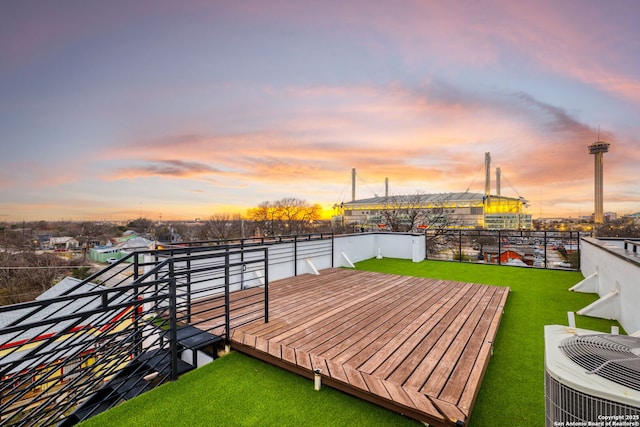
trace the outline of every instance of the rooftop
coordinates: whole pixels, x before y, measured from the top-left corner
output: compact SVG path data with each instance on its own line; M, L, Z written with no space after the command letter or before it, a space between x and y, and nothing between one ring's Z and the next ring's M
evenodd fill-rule
M544 353L543 330L545 324L567 324L567 311L576 311L596 300L597 295L568 292L569 288L583 278L579 272L560 271L433 261L414 263L408 260L384 258L362 261L356 265L356 269L463 282L471 282L508 287L510 291L485 375L468 425L474 427L516 425L538 427L544 424ZM236 405L252 393L251 389L242 389L226 398L229 390L216 389L216 378L225 375L225 369L215 369L215 362L178 379L174 386L195 387L203 399L192 404L187 411L193 411L195 418L211 419L217 412ZM135 414L146 423L153 423L159 407L174 407L176 388L172 386L172 391L166 395L162 389L154 390L104 414L89 420L88 426L112 425L127 425L127 414ZM577 315L578 327L607 332L618 322ZM260 425L270 425L273 421L266 412L258 411L242 415ZM318 397L304 402L296 402L301 412L313 414ZM331 415L334 425L341 425L342 414L335 408ZM164 420L176 425L185 425L178 416ZM414 421L407 419L394 425L415 425ZM307 419L308 425L327 425L312 419ZM271 319L273 328L283 325ZM312 389L310 381L300 387ZM238 418L238 425L246 422Z
M283 414L296 410L294 425L327 425L325 420L305 418L324 395L304 393L314 382L278 379L263 385L270 393L257 393L248 373L264 371L262 361L233 355L200 368L193 355L181 354L179 330L196 327L218 335L235 350L258 356L310 379L319 365L326 384L433 425L451 425L451 418L470 426L543 426L545 417L544 326L572 324L567 312L575 312L578 328L606 333L614 327L640 334L640 318L637 311L639 267L638 242L581 240L581 272L474 264L466 262L425 261L425 237L417 234L387 233L359 233L348 235L249 241L236 245L186 246L131 254L86 281L109 284L103 289L90 292L101 301L100 308L57 314L31 325L55 332L73 317L75 322L64 329L65 349L85 358L82 366L76 366L68 351L60 356L61 370L43 370L39 364L3 382L3 423L7 408L23 418L24 394L32 390L35 373L42 388L42 415L56 421L68 416L78 402L100 403L100 392L116 393L128 367L138 366L146 390L149 368L159 374L158 381L174 381L135 398L124 391L118 395L132 400L90 420L91 425L131 425L133 412L137 424L192 425L233 416L226 424L281 425ZM363 407L344 397L336 406L325 409L334 425L354 425L350 412ZM45 360L62 335L53 333L29 343L29 360ZM0 309L4 311L48 306L62 302L70 307L85 296L70 295ZM61 401L59 410L50 406L53 385L76 400ZM103 316L90 327L95 339L82 340L88 330L76 328L97 312ZM25 317L25 322L5 328L6 333L16 337L31 330ZM179 378L178 366L187 355L193 371ZM94 366L105 351L116 363ZM229 366L241 363L247 375L230 373ZM132 316L110 316L116 308L131 310ZM208 296L215 306L203 307L195 299ZM0 362L18 351L3 347ZM24 363L16 360L3 366L3 372L15 372L9 368ZM284 392L307 398L288 402ZM412 425L415 421L401 417L398 425ZM96 363L86 358L86 354L96 354ZM127 342L132 346L102 345ZM373 426L374 420L356 422Z
M371 198L360 199L344 203L348 206L352 204L382 204L387 203L391 200L401 200L405 202L420 201L424 203L429 202L438 202L467 201L482 201L484 197L484 193L468 192L449 192L445 193L436 193L390 196L379 196Z

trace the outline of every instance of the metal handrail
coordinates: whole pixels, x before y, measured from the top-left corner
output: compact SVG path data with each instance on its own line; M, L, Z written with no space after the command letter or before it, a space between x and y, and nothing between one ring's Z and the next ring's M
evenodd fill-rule
M191 322L192 286L198 287L199 295L215 299L224 293L224 315L203 311L199 316L209 316L213 329L227 341L232 322L237 321L229 300L230 289L237 286L236 272L247 265L258 264L265 270L264 297L253 304L261 304L263 312L259 317L268 322L268 248L216 251L190 248L177 254L148 251L132 254L75 285L53 298L0 307L0 315L11 319L0 332L0 393L3 397L0 407L0 419L4 425L71 425L89 416L98 409L90 404L96 399L103 404L115 404L130 393L127 387L148 388L152 381L135 377L128 386L114 380L123 375L141 374L153 360L153 369L161 374L154 376L153 385L177 379L182 362L178 359L177 328ZM221 277L224 281L223 287L218 282ZM243 262L233 259L241 257Z
M640 246L640 241L624 240L624 249L625 251L629 250L628 246L630 246L632 247L631 251L635 254L636 254L640 251L638 249Z
M543 262L542 266L533 266L547 269L554 268L579 270L579 265L554 265L551 261L548 246L554 242L574 245L579 257L580 249L580 237L584 234L576 231L553 231L497 230L441 229L443 230L426 230L425 234L427 253L427 259L441 259L433 255L432 245L440 240L448 250L455 249L453 259L462 262L484 262L484 253L482 259L477 260L465 259L465 250L471 252L472 242L482 238L493 238L495 242L491 246L497 247L497 254L501 254L509 247L542 246L541 253L533 253L534 257L539 256ZM497 265L504 265L499 255L497 259Z

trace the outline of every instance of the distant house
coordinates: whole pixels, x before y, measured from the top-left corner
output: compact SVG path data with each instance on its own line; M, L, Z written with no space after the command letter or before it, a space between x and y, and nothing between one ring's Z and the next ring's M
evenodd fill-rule
M67 251L77 249L79 246L79 242L75 238L66 236L64 237L51 237L49 240L49 249L60 251Z
M117 243L104 246L98 246L94 247L89 250L89 257L92 261L106 263L109 258L122 259L131 253L140 250L144 250L155 249L155 242L139 236L132 235L130 236L117 239Z
M500 254L498 257L498 246L485 246L483 250L484 259L486 263L525 266L538 266L539 259L541 258L534 247L520 247L516 250L511 247L507 246L500 248Z
M125 252L130 253L137 250L147 250L155 248L155 242L140 236L131 236L131 238L127 239L116 245L121 251Z
M0 359L2 363L0 382L4 394L11 394L11 390L16 387L22 390L29 387L31 391L42 391L73 378L83 369L95 369L96 355L96 335L121 329L130 326L133 320L133 311L131 307L91 315L79 321L78 313L101 309L103 301L98 294L67 301L52 302L48 305L33 305L17 304L13 306L5 306L0 313ZM36 301L45 302L50 299L65 295L79 295L106 289L99 284L87 283L74 290L81 281L71 277L67 277L36 298ZM6 333L4 328L24 325L24 330L18 332ZM124 295L113 299L112 304L128 302L130 297ZM48 321L42 325L36 326L40 321Z
M498 253L498 247L490 247L485 247L483 252L484 256L485 263L500 264L506 264L511 261L516 260L523 261L524 255L522 252L507 248L500 249L500 253Z
M517 258L512 258L503 265L516 266L525 267L529 265L522 260Z
M44 249L48 249L50 245L50 241L52 237L51 234L39 234L36 236L37 246L39 248Z
M634 224L639 225L640 225L640 212L638 212L626 216L623 218L628 219L630 219Z

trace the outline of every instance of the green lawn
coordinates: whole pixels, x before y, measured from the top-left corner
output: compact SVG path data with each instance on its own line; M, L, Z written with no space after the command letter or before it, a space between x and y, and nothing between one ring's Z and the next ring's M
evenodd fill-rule
M164 385L86 422L83 426L195 426L206 425L239 426L415 426L419 423L326 387L319 392L313 391L313 382L237 353L233 353L184 376L176 382ZM485 376L470 422L473 427L528 426L536 427L544 425L544 348L543 325L548 324L567 324L567 311L575 311L596 300L596 295L567 292L567 289L582 279L581 273L434 261L414 262L394 259L373 259L356 264L356 269L505 286L511 288L494 347L494 353ZM577 316L577 327L607 332L616 322Z
M420 423L328 387L322 387L320 391L315 391L313 380L301 377L237 352L232 352L207 365L182 376L178 381L164 385L82 423L81 426L133 426L137 427L178 426L192 427L199 426L270 426L287 427L312 426L323 427L359 426L420 427Z

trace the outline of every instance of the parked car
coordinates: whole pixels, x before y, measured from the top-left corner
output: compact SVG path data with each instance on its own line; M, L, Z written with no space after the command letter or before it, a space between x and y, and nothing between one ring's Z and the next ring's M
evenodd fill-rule
M119 260L116 258L111 257L113 258L109 258L106 260L108 264L113 264L117 262Z

